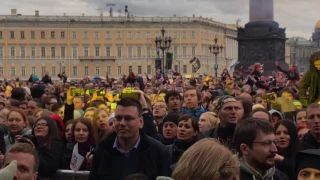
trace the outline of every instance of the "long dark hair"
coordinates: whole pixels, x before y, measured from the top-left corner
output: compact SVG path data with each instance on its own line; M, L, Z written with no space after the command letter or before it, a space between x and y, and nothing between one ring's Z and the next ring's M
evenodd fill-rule
M63 133L63 138L62 138L64 142L68 142L65 135L66 129L69 124L71 124L72 125L71 130L72 134L73 132L73 124L76 122L72 120L68 121L67 121L64 126ZM73 142L73 139L72 140Z
M52 141L59 141L60 139L60 135L57 124L54 120L49 117L45 117L47 116L43 117L42 117L36 120L35 125L36 125L38 121L43 120L45 120L47 123L48 130L48 134L44 141L38 142L36 143L36 147L39 148L45 147L46 149L50 149ZM35 136L34 132L35 126L33 128L33 133L32 131L33 136Z
M75 140L75 135L74 137L75 128L78 123L83 123L85 126L86 124L86 126L88 130L88 140L86 141L92 141L96 142L96 138L94 138L94 134L93 130L94 130L92 125L91 120L84 118L79 118L73 121L76 121L73 123L72 132L72 138L74 142Z
M299 143L298 143L299 141L297 132L296 127L292 121L288 120L280 120L275 126L275 133L277 129L280 125L282 125L287 128L289 136L290 136L290 141L288 146L284 152L282 152L282 155L286 156L287 158L294 157L296 154L298 149Z

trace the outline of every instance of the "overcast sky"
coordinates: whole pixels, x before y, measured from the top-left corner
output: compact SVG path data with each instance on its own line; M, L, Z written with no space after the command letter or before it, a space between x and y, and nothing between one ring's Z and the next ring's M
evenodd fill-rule
M86 15L100 15L100 9L104 10L104 14L108 16L109 8L105 6L108 3L115 3L114 11L115 16L120 8L124 13L124 6L128 5L129 12L131 12L136 16L173 16L174 13L178 16L191 16L193 15L207 17L225 23L231 23L235 24L237 19L241 18L241 26L248 22L249 16L249 0L8 0L10 1L0 0L1 4L0 9L0 14L10 14L10 9L14 8L18 9L18 13L32 15L35 10L39 10L41 15L63 15L64 12L68 15L81 15L83 12ZM297 36L301 36L306 38L310 38L314 29L316 23L320 18L319 8L320 0L275 0L274 8L275 16L275 20L283 27L287 27L287 37Z

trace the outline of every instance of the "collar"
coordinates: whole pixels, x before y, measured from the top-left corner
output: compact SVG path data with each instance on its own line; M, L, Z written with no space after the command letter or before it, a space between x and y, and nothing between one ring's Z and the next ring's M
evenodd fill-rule
M123 149L119 146L119 144L117 140L119 139L116 137L113 145L113 148L115 148L121 153L126 154L130 152L131 150L136 149L137 149L140 143L141 137L140 139L140 135L135 145L134 146L134 147L127 151Z

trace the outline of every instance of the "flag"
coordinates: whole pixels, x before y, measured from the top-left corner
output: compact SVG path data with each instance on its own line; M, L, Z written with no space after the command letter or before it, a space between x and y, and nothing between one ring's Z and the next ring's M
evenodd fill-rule
M81 156L78 151L78 143L76 143L73 149L73 151L71 159L70 166L71 170L75 171L75 172L79 170L85 158L86 157Z
M194 58L189 61L192 65L192 68L195 70L192 72L196 72L201 68L201 64L199 59L195 57L192 57Z

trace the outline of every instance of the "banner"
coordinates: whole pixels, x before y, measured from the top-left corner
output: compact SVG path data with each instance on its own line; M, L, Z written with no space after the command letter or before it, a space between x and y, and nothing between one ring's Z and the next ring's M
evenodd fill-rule
M192 67L194 71L192 72L196 72L201 68L201 64L199 59L195 57L189 61L192 65Z
M75 171L75 172L79 170L82 164L85 159L85 157L81 156L78 152L78 144L77 142L75 146L74 146L72 155L70 165L71 170Z

